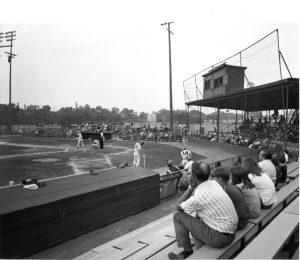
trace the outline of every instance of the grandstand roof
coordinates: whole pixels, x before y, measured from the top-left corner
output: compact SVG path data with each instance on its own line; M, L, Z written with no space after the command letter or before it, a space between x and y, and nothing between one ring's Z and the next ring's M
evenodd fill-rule
M197 106L212 107L222 109L228 109L250 111L261 111L272 110L277 109L278 110L286 108L285 101L286 103L287 88L288 90L288 109L299 109L299 78L288 78L255 87L245 89L237 93L233 93L225 95L198 100L187 102L186 101L186 105L191 106ZM284 101L283 99L283 95L284 93Z
M224 63L214 68L201 76L204 77L213 73L214 72L215 72L225 67L239 68L240 70L240 68L247 69L247 67L237 66L231 65Z

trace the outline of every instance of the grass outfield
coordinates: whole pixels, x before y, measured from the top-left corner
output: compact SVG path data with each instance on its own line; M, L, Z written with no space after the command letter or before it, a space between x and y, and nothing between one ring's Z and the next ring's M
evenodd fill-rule
M31 178L35 178L41 180L70 175L87 173L89 169L98 170L105 169L119 165L123 161L127 161L132 165L133 155L133 147L135 142L127 141L115 141L105 142L103 150L95 149L90 145L91 141L84 140L87 150L82 150L76 151L77 140L73 139L38 137L8 136L0 136L0 187L7 186L9 181L13 180L16 184L20 184L22 179ZM142 147L142 152L146 157L146 168L152 170L166 166L166 160L171 159L178 165L181 161L180 153L181 149L167 144L162 143L146 142ZM196 160L206 158L198 154L193 153L193 159ZM145 165L141 159L141 166Z

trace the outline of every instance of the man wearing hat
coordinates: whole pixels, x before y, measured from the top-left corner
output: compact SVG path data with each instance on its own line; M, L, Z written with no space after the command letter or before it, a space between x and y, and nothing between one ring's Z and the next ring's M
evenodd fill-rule
M137 142L134 146L134 151L133 155L134 159L133 162L133 166L138 167L139 167L140 163L140 157L141 145L145 144L144 143L142 140L141 142Z
M100 149L103 149L104 147L104 140L105 140L101 127L100 130L99 134L100 144Z

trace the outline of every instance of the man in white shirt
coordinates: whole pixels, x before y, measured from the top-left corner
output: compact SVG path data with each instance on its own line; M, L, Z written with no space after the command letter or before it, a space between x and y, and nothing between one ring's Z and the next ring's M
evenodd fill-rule
M138 167L139 167L140 163L140 157L141 145L145 144L144 143L142 140L141 142L137 142L134 146L134 151L133 155L134 159L133 162L133 166Z
M272 180L274 184L276 181L276 170L275 166L271 160L272 158L272 153L267 149L263 150L259 153L259 161L258 165L259 165L263 173L266 173Z
M191 233L194 238L196 245L206 244L212 247L221 248L230 244L234 239L238 221L238 216L233 203L230 198L220 185L214 180L210 180L210 168L207 164L197 161L192 164L192 178L190 178L190 185L183 195L179 198L177 206L177 212L175 212L173 218L178 247L183 247L184 251L178 254L172 253L168 253L169 259L183 259L188 257L193 252L189 234ZM196 212L196 218L190 215Z

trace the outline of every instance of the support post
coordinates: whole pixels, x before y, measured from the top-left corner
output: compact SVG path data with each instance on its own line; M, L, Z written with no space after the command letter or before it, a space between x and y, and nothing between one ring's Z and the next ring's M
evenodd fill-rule
M235 124L235 131L237 134L237 111L236 109L236 113Z
M189 132L190 126L189 127L190 121L190 117L189 119L190 115L189 110L189 106L187 106L187 132Z
M217 142L219 142L219 116L220 108L219 110L219 105L218 103L217 114Z
M287 85L286 92L286 114L284 122L285 122L285 133L284 137L286 138L284 138L285 144L285 151L287 148L287 138L288 140L287 135L288 119L288 108L289 102L288 104L289 100L289 88Z
M202 115L201 110L202 106L200 106L200 138L201 136L201 132L202 120L202 116L201 113Z

